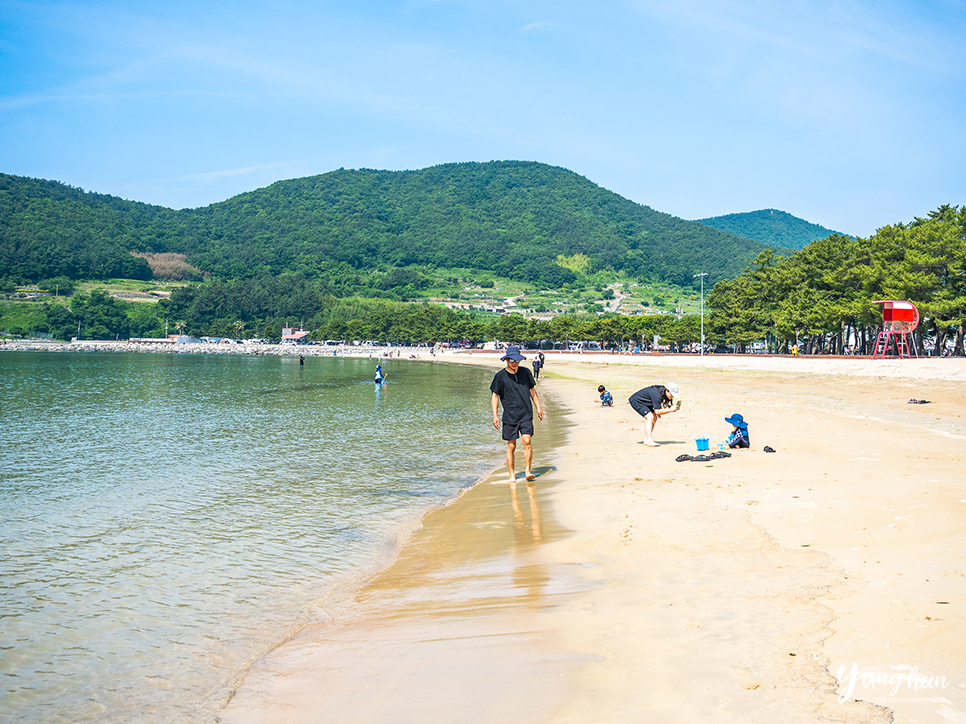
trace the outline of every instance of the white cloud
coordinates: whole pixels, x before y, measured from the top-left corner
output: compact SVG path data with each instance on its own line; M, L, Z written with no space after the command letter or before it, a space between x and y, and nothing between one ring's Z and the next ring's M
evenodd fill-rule
M527 33L541 31L545 30L553 26L555 23L551 21L536 21L528 24L519 29L521 33Z

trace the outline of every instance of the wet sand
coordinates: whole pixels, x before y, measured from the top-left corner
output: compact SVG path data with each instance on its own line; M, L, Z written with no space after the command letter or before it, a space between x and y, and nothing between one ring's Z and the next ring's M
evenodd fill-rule
M945 722L966 720L966 560L966 419L966 359L893 361L768 358L633 358L548 355L548 378L537 387L550 416L537 426L535 467L541 473L534 486L505 484L505 469L427 518L392 565L353 594L324 603L332 623L305 631L255 664L220 717L225 722L363 722L490 721L506 716L529 722ZM681 385L682 411L663 418L654 434L662 448L644 448L640 419L625 401L637 388L670 380ZM731 429L722 418L736 411L750 422L752 448L712 462L674 462L681 453L696 455L694 438L709 433L714 450ZM500 367L497 355L445 355L444 360ZM615 407L602 408L594 402L599 382L614 393ZM910 398L933 400L928 405L909 405Z
M258 661L220 718L225 722L428 722L453 720L483 722L505 717L517 721L539 721L567 699L571 677L582 654L559 650L559 638L543 613L599 583L585 578L579 566L545 556L545 545L569 534L544 507L561 480L545 455L533 465L540 484L527 485L520 470L517 486L507 484L505 467L449 505L429 513L391 565L357 590L334 596L321 604L332 618L328 625L303 629L293 640ZM543 402L553 423L537 423L544 448L563 447L567 424L554 400Z

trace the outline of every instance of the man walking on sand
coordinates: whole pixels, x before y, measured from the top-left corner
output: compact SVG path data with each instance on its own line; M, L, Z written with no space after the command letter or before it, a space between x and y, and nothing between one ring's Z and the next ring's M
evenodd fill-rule
M538 417L542 422L544 415L535 388L535 381L529 369L519 365L526 358L521 354L518 346L509 346L501 360L506 362L506 367L496 372L490 387L492 393L491 400L494 428L500 429L501 421L498 415L498 404L503 403L502 436L507 443L507 462L509 482L515 482L514 457L517 439L522 438L524 448L525 468L525 475L527 482L536 478L532 471L532 452L531 437L534 431L533 420L533 405L536 406Z

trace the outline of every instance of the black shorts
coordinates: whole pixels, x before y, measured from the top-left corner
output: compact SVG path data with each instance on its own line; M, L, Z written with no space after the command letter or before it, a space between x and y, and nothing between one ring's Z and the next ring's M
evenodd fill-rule
M645 417L650 414L654 413L654 409L647 405L640 405L642 406L632 408L639 414L643 417Z
M534 427L532 419L528 419L518 424L510 424L504 423L502 429L502 438L507 441L518 439L522 435L534 435Z

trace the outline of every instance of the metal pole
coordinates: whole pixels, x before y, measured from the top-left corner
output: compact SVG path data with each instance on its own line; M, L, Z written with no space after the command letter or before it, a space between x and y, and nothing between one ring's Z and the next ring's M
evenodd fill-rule
M701 300L700 304L701 322L701 340L700 355L704 357L705 351L704 317L704 301L703 299L704 295L703 286L704 278L708 273L699 273L692 276L701 278Z

